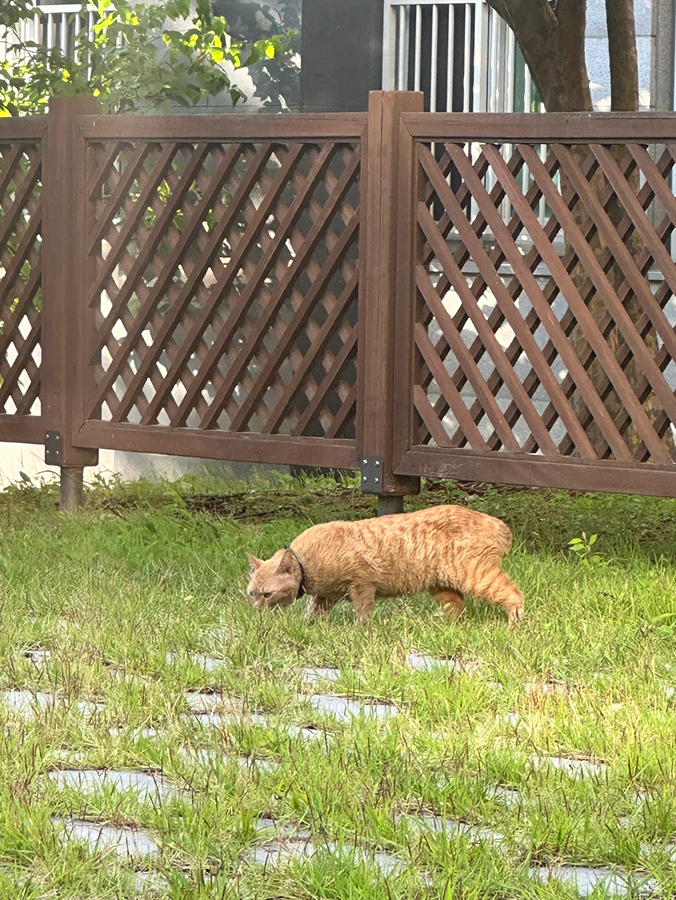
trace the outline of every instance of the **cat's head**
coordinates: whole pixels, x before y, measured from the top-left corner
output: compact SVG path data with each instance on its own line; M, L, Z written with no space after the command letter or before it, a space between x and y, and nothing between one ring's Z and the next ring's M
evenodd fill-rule
M302 578L302 572L298 561L293 552L289 548L278 551L266 562L248 554L250 566L250 580L247 590L247 594L254 608L259 609L275 606L288 606L298 597Z

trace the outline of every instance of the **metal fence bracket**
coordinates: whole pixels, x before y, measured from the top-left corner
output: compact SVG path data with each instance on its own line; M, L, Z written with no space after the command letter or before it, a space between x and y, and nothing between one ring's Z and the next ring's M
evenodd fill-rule
M63 441L61 432L56 430L46 431L44 440L45 454L45 465L61 465L63 457L62 451L63 445Z
M361 458L361 490L366 493L381 494L383 490L382 479L382 460L380 457L370 456Z

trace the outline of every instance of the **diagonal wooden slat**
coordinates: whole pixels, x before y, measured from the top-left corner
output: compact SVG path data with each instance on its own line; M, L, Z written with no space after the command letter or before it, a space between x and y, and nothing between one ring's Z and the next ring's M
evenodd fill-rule
M451 447L452 443L435 410L430 403L426 394L421 385L415 384L413 387L413 398L414 406L428 430L430 435L438 447Z
M672 223L676 224L676 200L663 172L651 157L645 148L638 144L630 143L627 148L636 161L648 184L656 197L663 206ZM673 168L673 154L676 154L676 146L673 147L672 165L669 169Z
M5 215L0 231L0 254L4 253L9 239L17 233L17 224L24 210L28 203L28 199L33 195L40 177L40 171L39 167L32 167L17 186L15 198L9 210Z
M668 457L664 446L655 435L654 430L625 375L605 340L601 339L597 324L586 306L578 302L579 295L567 272L561 272L560 283L568 288L567 300L584 330L585 337L592 346L606 373L610 378L618 395L628 411L642 438L650 448L656 458L666 461ZM560 195L553 184L542 182L547 199L552 209L564 226L568 238L593 281L596 289L601 291L614 321L618 321L614 311L626 322L629 317L609 283L606 275L577 225L569 208L564 204ZM531 170L537 172L537 177L542 178L542 173L539 169L537 154L529 154L529 147L522 150L525 156L531 155ZM637 342L633 340L626 342L634 349ZM640 356L644 358L647 354L644 346ZM651 359L651 369L656 367ZM621 312L616 309L619 305Z
M569 431L573 435L581 454L594 457L594 452L575 415L550 368L545 364L540 350L532 334L515 308L501 279L495 271L483 246L473 233L470 238L467 220L463 217L456 220L456 225L482 274L497 301L502 307L506 318L521 344L549 397L556 402L557 408ZM466 156L456 147L449 145L448 150L473 193L475 201L482 207L492 229L520 281L525 287L532 305L536 308L541 321L547 324L551 333L560 331L559 323L546 301L532 273L523 263L523 259L499 213L492 205L485 189L476 177ZM423 146L420 157L429 178L434 180L437 193L450 213L455 202L452 191L443 179L439 178L430 162L431 154ZM573 357L570 346L564 336L559 352ZM549 445L554 446L538 415L539 426L533 433L545 431ZM548 243L547 248L550 255L556 256ZM526 199L519 193L524 205Z
M130 146L129 140L117 140L106 143L101 152L93 154L97 157L97 164L96 171L90 174L88 182L88 201L91 203L101 199L101 195L104 185L110 177L111 168L116 158L124 147ZM95 149L90 146L90 150Z
M637 333L632 321L589 245L581 239L581 233L568 209L564 213L568 219L567 237L576 250L606 307L618 326L626 342L630 346L637 361L650 381L659 400L676 422L676 400L655 363L646 346ZM588 184L586 188L580 182L581 175L568 150L560 145L553 145L553 149L561 159L567 175L584 201L598 227L606 231L606 213L598 207L598 199L592 196L593 192ZM641 412L631 413L636 427L653 454L659 459L669 458L663 444L656 437L648 419L641 407ZM635 395L630 387L631 397L628 401L634 406ZM622 401L630 408L623 396ZM658 310L658 321L662 315Z
M171 258L164 263L160 274L139 312L136 318L137 326L122 342L104 378L98 386L90 402L90 408L96 408L108 393L120 372L126 365L127 357L138 340L140 332L145 328L151 316L167 289L169 283L173 277L177 262L177 258L189 243L189 238L194 233L194 229L200 226L203 216L211 201L211 195L209 194L200 201L200 208L193 221L193 230L173 253ZM249 176L241 187L243 196L247 193L251 185L257 178L270 152L269 147L260 148L253 160ZM231 157L225 157L220 174L222 179L226 179L232 162ZM228 225L237 211L238 207L232 207L232 214L224 217L223 226ZM131 272L127 278L130 294L134 289L134 280ZM107 323L114 321L113 310L107 317ZM173 321L174 317L170 316L165 322L165 328ZM101 343L95 353L100 353ZM158 242L162 235L157 238Z
M145 420L152 421L164 403L164 399L184 372L187 362L215 315L249 253L260 237L260 232L285 188L288 179L300 161L303 147L300 143L289 147L284 163L277 172L266 193L265 202L260 205L236 247L231 253L224 275L210 292L210 296L196 317L187 335L172 360L161 391L157 392L145 414ZM245 181L229 206L227 228L235 220L242 203L248 198L253 182L250 178ZM203 253L197 268L203 272L210 265L228 229L220 229ZM245 313L250 295L245 290L230 310L229 323L238 312L240 316ZM279 248L279 240L273 240L259 262L259 270L273 251L270 247ZM208 379L195 391L196 374L188 388L188 393L193 392L193 399L201 392ZM156 349L161 351L171 321L156 342ZM172 424L176 424L178 407L171 417ZM184 290L183 305L189 300L189 294ZM200 367L201 373L205 364L206 356ZM188 408L186 416L191 412Z
M337 413L333 415L330 423L325 429L324 438L329 440L337 437L344 424L349 418L354 416L357 399L357 386L355 383L349 390Z
M23 392L16 398L17 378L26 366L31 357L32 352L38 344L40 335L40 326L36 323L24 340L15 360L5 373L4 365L0 370L3 382L0 388L0 407L4 406L9 396L12 396L17 407L17 415L23 414L20 409L23 398Z
M327 201L311 227L302 246L293 259L276 288L260 323L260 340L264 334L266 324L283 299L288 288L321 238L344 194L348 191L359 164L358 154L355 152L339 178L331 198ZM217 336L200 370L179 408L177 420L171 424L180 424L188 413L194 397L201 390L221 352L234 333L239 324L259 279L252 279L242 294L237 308L230 313L227 325ZM304 189L296 197L287 214L288 221L281 223L277 235L257 266L257 270L262 278L274 257L278 252L289 229L301 212L304 200L313 189L324 168L318 157L305 183ZM245 366L243 353L220 387L200 425L201 428L210 428L220 413L220 404L235 386Z
M593 151L602 165L603 171L632 220L635 229L642 239L654 262L659 265L666 282L676 294L676 266L646 215L633 191L624 178L615 160L606 148L594 145ZM651 290L635 259L619 236L615 227L598 201L593 212L601 218L601 232L608 237L608 245L632 289L648 314L657 332L672 356L676 359L676 336Z
M415 341L440 390L448 402L450 409L472 448L478 450L485 450L489 449L460 395L457 391L450 376L436 353L425 328L420 322L415 325ZM423 418L427 424L429 417L427 407L423 405L425 412ZM426 273L421 275L420 271L422 267L418 266L417 270L421 279L426 277ZM434 412L429 402L429 411ZM445 443L451 445L447 437ZM422 393L422 387L417 385L420 390ZM441 431L446 434L442 426ZM507 433L511 436L511 429ZM436 436L435 441L439 444Z
M154 225L151 237L141 249L117 294L104 324L100 330L98 339L93 349L94 358L101 350L108 336L108 320L113 323L128 303L158 247L172 223L182 203L184 190L189 188L206 155L208 145L202 144L199 152L195 152L189 164L181 175L176 189L172 194ZM118 258L114 248L106 259L102 270L97 276L96 282L90 295L97 298L105 288ZM135 206L132 214L136 226L145 213L145 207ZM168 263L164 263L163 272L167 271ZM175 247L173 257L177 255ZM181 241L181 248L186 240Z
M499 304L488 317L489 326L495 333L504 322L504 315ZM532 272L542 260L536 248L532 248L524 257L524 262ZM505 353L512 365L523 350L515 337ZM503 383L498 370L494 370L488 381L488 386L493 395L497 394ZM525 197L531 207L540 200L541 192L539 186L534 182ZM520 414L516 405L512 403L505 412L505 417L511 428ZM560 229L558 222L551 216L545 227L548 238L552 240ZM499 244L490 253L491 261L497 269L504 260L504 255ZM510 221L508 227L510 233L514 238L523 228L523 224L516 214ZM518 280L512 279L507 288L514 302L523 290ZM483 347L478 336L469 349L476 362L483 353ZM523 384L530 396L539 382L535 373L531 373ZM533 309L525 319L529 329L534 333L540 323ZM472 283L472 293L478 297L486 286L479 274ZM453 320L459 332L464 326L466 316L461 306ZM463 368L458 368L453 377L454 384L459 391L465 381ZM442 360L450 349L442 336L435 347ZM474 419L481 414L480 400L471 408ZM442 419L446 412L441 400L434 406ZM456 253L456 259L461 267L470 256L466 251L461 260ZM551 287L545 291L548 304L553 297ZM440 282L436 290L441 293L445 286ZM495 187L490 194L491 200L495 203ZM510 172L515 170L510 161ZM423 379L422 384L425 388L427 379Z
M333 364L322 381L291 433L295 436L301 436L318 412L327 394L332 388L339 376L342 369L350 357L356 352L357 338L357 328L355 324L351 330Z
M647 209L655 195L650 185L647 181L640 189L638 196L642 209ZM671 171L675 162L666 151L660 159L657 171L664 180ZM614 325L612 318L606 313L597 324L606 342ZM604 402L612 389L612 383L605 377L596 384L599 395ZM624 240L633 227L631 219L625 215L617 227L618 234ZM575 322L572 312L568 310L560 322L566 334L570 333ZM629 359L631 351L625 344L617 353L618 363L623 370ZM674 226L665 219L657 230L660 240L665 241ZM637 262L643 275L647 273L652 258L645 250ZM598 259L605 272L613 262L612 253L607 248ZM587 369L593 354L592 348L587 344L580 354L580 360ZM604 208L612 195L612 187L606 181L600 199ZM644 314L635 325L644 339L644 333L649 327L649 321ZM631 420L625 410L623 417L615 423L617 428L622 434ZM560 445L561 452L568 455L574 448L567 434ZM569 375L562 382L562 387L568 395L576 388ZM664 296L666 285L661 285L656 294L656 299L663 307L668 298ZM593 418L588 411L579 413L582 426L587 428ZM587 291L582 295L586 306L594 291L593 283L587 281ZM645 396L643 387L636 391L640 404L644 403L650 392L649 386ZM626 282L621 287L618 295L623 303L629 291ZM549 423L556 412L548 408L543 415L543 420ZM582 229L586 238L593 224L588 218ZM573 271L566 259L574 252L568 251L562 259L568 271ZM552 348L548 346L544 351L549 363L555 358L551 354ZM623 159L623 174L628 175L630 170L626 166L628 153ZM577 256L573 254L574 264L577 264ZM570 209L573 203L566 201Z
M602 433L616 454L628 453L626 446L599 397L592 382L532 275L523 265L518 249L514 246L508 256L520 281L526 285L526 289L532 304L565 365L571 374L585 402L592 413ZM502 165L498 154L487 146L486 151L503 180L510 200L521 216L535 245L546 262L570 308L580 322L590 329L594 328L592 317L579 294L570 276L553 249L541 225L516 184ZM579 438L580 423L574 413L575 431L556 402L556 407L578 449L582 453ZM586 454L593 458L597 454L582 431ZM499 239L503 249L508 238L498 226L501 235ZM597 347L608 347L598 334Z
M17 282L20 277L21 270L28 258L31 248L39 237L42 224L40 215L32 216L9 265L5 266L5 271L0 283L0 309L7 302L7 298L10 292L16 289ZM39 267L39 255L35 265Z
M358 213L355 212L346 226L303 300L285 331L283 337L274 349L256 380L256 384L249 394L231 423L231 430L240 430L247 421L275 376L278 368L294 343L298 334L321 293L341 262L347 247L352 241L358 226ZM264 329L269 319L260 323ZM253 355L250 350L247 356Z
M40 315L35 306L35 298L41 282L41 266L39 262L32 270L30 278L13 311L5 313L3 333L0 334L0 359L4 359L10 344L19 336L20 341L24 341L18 329L19 324L24 316L27 316L32 323L39 320Z
M163 318L161 326L154 330L152 346L146 349L133 377L127 386L125 397L121 399L113 417L113 421L122 420L126 416L148 375L162 352L165 339L175 328L191 300L197 285L201 281L220 247L225 233L236 216L239 206L232 205L207 240L206 245L186 279L172 307ZM239 155L239 147L233 146L223 157L210 186L212 190L203 196L201 202L195 207L190 228L186 228L171 257L166 262L151 291L141 312L137 317L137 325L128 335L127 341L130 348L134 345L165 293L178 265L177 261L192 243L196 233L202 229L204 216L212 204L214 195L220 191L230 175ZM242 184L240 196L245 196L246 188ZM111 373L106 380L109 384L113 383ZM120 350L119 357L126 358ZM251 183L247 178L247 186Z
M166 146L153 172L153 177L148 179L134 202L134 206L137 211L137 216L128 216L124 225L117 234L115 244L118 250L110 252L111 260L106 260L107 265L99 280L106 280L119 260L120 254L127 243L130 234L137 225L139 217L144 215L151 198L155 196L175 153L175 146L171 144ZM149 154L149 146L144 142L137 146L123 175L119 180L100 214L99 225L93 232L88 245L88 254L92 254L110 226L112 217L129 194L131 186L143 169L143 165Z
M18 162L23 152L23 146L18 143L10 145L8 152L2 154L3 167L0 173L0 197L4 197L8 192L8 187L15 175L18 168Z
M294 375L288 384L276 406L270 412L269 417L262 430L262 434L271 434L278 430L301 386L317 357L331 338L340 324L340 320L351 303L358 284L359 272L355 271L345 287L311 346L300 364L295 370Z
M434 221L426 207L421 203L418 203L418 220L428 241L434 246L436 256L450 280L464 305L494 364L499 369L513 397L518 403L524 418L531 430L537 437L539 445L543 453L556 455L557 451L537 412L510 364L506 360L503 349L491 329L488 328L486 319L465 281L450 250L436 230ZM481 244L472 231L461 210L455 207L454 197L447 207L452 215L458 215L457 226L463 239L468 242L476 259L477 246L472 241L467 232L471 232L474 240L479 246L479 252L483 251ZM517 328L510 322L515 332L524 330L518 323ZM530 334L531 342L535 342ZM464 219L466 226L460 220Z
M466 347L455 324L429 280L429 275L423 267L418 266L416 270L416 286L423 296L428 307L432 310L436 321L464 372L492 425L504 446L510 451L518 452L520 448L493 394L489 389L473 357ZM481 333L477 327L477 334L488 336L488 328L482 326Z
M226 292L230 288L244 260L259 237L259 232L271 209L285 187L286 180L300 158L302 144L290 147L284 161L268 189L266 203L260 206L241 239L232 251L223 276L215 287L211 290L209 299L202 306L182 344L171 360L169 369L162 385L148 405L143 418L143 422L153 422L161 408L165 405L167 396L185 371L189 359L206 330L214 318ZM145 377L164 351L164 344L190 302L193 292L209 267L213 266L227 234L240 212L242 203L246 200L268 157L270 148L260 149L245 178L241 180L227 210L212 233L177 300L173 311L156 333L153 348L146 353L139 369L139 374ZM177 414L177 410L171 414L171 420Z

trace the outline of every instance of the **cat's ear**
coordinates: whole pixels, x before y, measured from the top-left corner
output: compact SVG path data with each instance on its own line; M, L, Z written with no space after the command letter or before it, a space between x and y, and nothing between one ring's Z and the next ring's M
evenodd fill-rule
M263 560L257 558L250 554L247 554L250 564L250 573L252 574L263 564Z
M283 575L284 574L295 574L294 555L290 549L286 549L280 560L278 567L275 574Z

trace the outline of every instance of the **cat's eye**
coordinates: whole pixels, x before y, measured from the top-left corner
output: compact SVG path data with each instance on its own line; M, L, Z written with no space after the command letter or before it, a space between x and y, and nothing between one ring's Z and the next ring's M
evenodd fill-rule
M266 591L268 592L261 592L260 596L264 599L270 599L273 595L274 592L270 591Z

